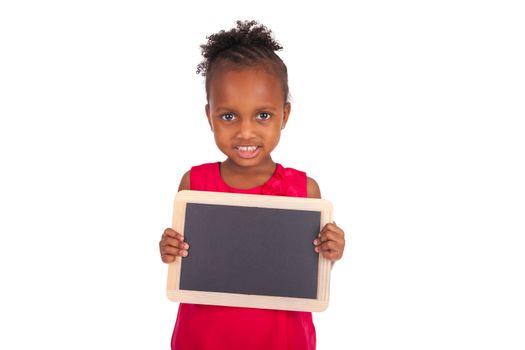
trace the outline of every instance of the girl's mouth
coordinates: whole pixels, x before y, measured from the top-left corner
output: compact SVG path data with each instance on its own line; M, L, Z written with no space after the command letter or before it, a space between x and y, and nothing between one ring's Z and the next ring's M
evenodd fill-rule
M248 145L244 146L236 146L235 148L239 156L242 158L248 159L253 158L258 154L261 148L260 146Z

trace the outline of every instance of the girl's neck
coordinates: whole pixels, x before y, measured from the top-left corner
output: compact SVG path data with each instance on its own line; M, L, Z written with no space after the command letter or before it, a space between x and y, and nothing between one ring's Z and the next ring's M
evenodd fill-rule
M270 156L267 160L255 166L241 166L232 161L230 158L227 158L222 164L223 167L227 167L230 171L239 175L257 175L274 171L276 164Z
M255 187L263 184L271 178L275 171L276 167L276 163L269 156L268 160L255 166L243 167L235 163L228 158L228 159L221 163L221 176L224 182L233 187L242 189Z

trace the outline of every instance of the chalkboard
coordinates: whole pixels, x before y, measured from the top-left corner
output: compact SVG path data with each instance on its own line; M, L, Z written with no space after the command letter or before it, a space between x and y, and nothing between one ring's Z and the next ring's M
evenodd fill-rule
M174 301L203 304L277 309L303 311L323 311L328 304L330 262L314 251L313 241L325 223L331 222L331 205L328 201L320 199L194 191L180 191L175 198L173 221L173 228L182 234L190 245L189 256L178 259L168 267L168 297Z

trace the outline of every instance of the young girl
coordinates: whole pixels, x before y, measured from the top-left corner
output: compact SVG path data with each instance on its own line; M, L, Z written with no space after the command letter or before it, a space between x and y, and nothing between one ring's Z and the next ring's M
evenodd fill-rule
M227 31L221 31L208 37L207 44L201 46L204 59L198 66L197 73L204 75L207 100L205 111L218 148L227 156L225 161L193 166L181 179L179 190L197 190L300 197L320 198L320 190L316 182L301 171L281 166L272 159L271 154L278 143L289 117L291 106L288 100L287 68L281 59L274 52L283 48L271 37L271 31L254 21L246 22L237 21L237 27ZM274 349L316 349L316 336L311 313L247 308L186 304L180 303L171 343L172 349L180 350L221 349L227 350ZM314 250L333 262L341 258L345 243L343 230L334 223L328 223L311 246ZM187 257L191 250L189 245L178 232L168 228L164 231L159 246L163 263L172 263L177 256Z

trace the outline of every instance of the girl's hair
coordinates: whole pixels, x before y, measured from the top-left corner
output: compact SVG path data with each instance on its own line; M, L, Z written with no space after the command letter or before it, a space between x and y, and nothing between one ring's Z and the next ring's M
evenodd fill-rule
M209 87L211 78L215 70L223 64L229 64L234 69L245 66L262 66L269 70L281 80L282 89L285 103L289 94L287 69L285 64L275 52L281 50L282 46L272 37L272 31L255 21L237 21L237 27L226 31L222 30L217 33L207 36L208 42L201 46L202 52L204 59L197 67L197 74L202 74L206 79L205 85L207 100L209 95Z

